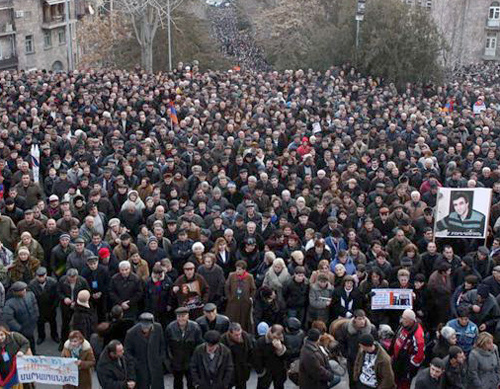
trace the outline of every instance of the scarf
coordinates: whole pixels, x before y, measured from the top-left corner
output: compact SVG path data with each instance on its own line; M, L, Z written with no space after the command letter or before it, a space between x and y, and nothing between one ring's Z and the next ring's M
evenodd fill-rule
M79 346L75 348L71 349L70 348L71 357L74 358L79 359L82 349L82 345Z

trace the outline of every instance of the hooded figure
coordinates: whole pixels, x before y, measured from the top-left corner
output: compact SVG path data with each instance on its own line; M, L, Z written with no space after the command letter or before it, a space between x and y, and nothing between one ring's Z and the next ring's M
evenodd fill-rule
M74 308L74 312L70 326L72 330L77 330L81 332L85 339L90 339L90 337L94 331L97 321L96 315L94 309L90 307L89 301L90 299L90 292L87 290L81 290L78 294L76 304Z
M145 205L141 198L136 190L133 190L128 193L127 198L127 199L123 204L121 208L121 211L125 211L131 204L134 205L136 210L141 213L145 209Z

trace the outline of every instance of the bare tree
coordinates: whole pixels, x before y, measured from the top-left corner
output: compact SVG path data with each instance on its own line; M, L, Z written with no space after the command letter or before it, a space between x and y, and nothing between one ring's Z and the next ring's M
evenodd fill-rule
M160 26L163 28L166 22L169 31L168 35L169 39L169 64L171 64L171 45L170 23L172 23L172 13L184 0L113 0L113 9L124 14L130 18L135 34L135 36L141 48L141 64L144 69L149 72L153 72L153 42L157 31Z

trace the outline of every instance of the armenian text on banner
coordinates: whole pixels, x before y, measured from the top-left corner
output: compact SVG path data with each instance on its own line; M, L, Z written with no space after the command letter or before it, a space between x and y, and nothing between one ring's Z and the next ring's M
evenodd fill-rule
M78 367L76 363L77 359L73 358L65 358L45 356L25 356L17 358L17 366L19 382L24 383L32 382L55 385L71 385L78 386L79 382L78 377Z

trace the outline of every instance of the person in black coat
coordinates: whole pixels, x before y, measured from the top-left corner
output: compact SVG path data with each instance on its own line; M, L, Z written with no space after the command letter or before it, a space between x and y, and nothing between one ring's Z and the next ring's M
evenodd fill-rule
M124 345L127 354L133 359L136 371L136 389L164 389L163 368L166 356L166 346L162 327L159 323L155 323L153 314L147 312L140 315L139 319L139 323L134 326L127 332Z
M287 347L289 360L290 363L299 358L301 349L303 345L306 335L301 328L302 323L295 317L291 317L286 320L285 324L284 341L285 346Z
M125 352L123 344L117 340L112 340L105 348L101 354L96 369L98 380L102 388L103 389L123 389L132 387L134 386L128 386L136 383L135 367L132 359Z
M283 308L277 298L276 293L267 286L262 286L259 290L255 301L253 314L254 318L254 322L257 326L261 322L266 322L268 325L279 324L283 323L285 313Z
M164 329L168 321L168 316L169 312L172 308L171 295L171 290L173 282L166 274L161 264L158 263L154 265L151 276L147 279L145 287L145 295L144 299L145 307L145 311L154 314L155 319L159 321Z
M225 333L229 328L230 321L228 317L217 313L217 306L213 303L208 303L203 307L204 315L195 320L200 327L203 335L209 331L209 330L213 330L217 331L221 334Z
M189 309L185 307L176 308L176 321L174 321L167 326L165 338L167 346L167 360L174 378L174 389L183 389L183 378L186 376L188 388L193 388L193 383L189 368L191 358L196 347L202 343L202 335L200 327L196 322L189 320Z
M112 307L110 314L110 321L109 326L103 335L103 344L109 344L110 341L114 340L118 340L122 343L124 342L126 335L129 329L133 327L135 323L132 319L124 318L123 315L123 310L120 305L116 305Z
M229 329L226 333L222 335L221 342L223 344L229 348L231 352L234 365L234 372L232 384L236 389L246 389L246 384L250 376L252 368L253 353L254 343L252 337L242 329L241 325L234 322L230 324Z
M77 301L74 307L74 312L72 317L70 326L72 330L77 330L81 332L85 339L89 339L96 327L97 323L97 317L93 308L92 309L89 302L90 300L90 292L87 290L83 290L78 293Z
M32 292L27 290L27 284L21 281L16 281L11 288L12 296L5 303L3 311L3 320L11 331L19 332L29 340L31 349L34 355L36 353L34 335L36 325L39 315L38 307L35 295Z
M97 315L98 323L104 322L107 314L107 300L110 277L106 267L100 264L97 256L92 256L87 259L87 264L83 267L81 276L87 281L90 288L91 296L91 306L95 308Z
M45 339L45 323L49 321L52 340L59 344L59 339L56 318L56 312L59 301L58 288L57 280L52 277L47 276L47 269L44 267L39 267L36 272L36 278L31 281L28 288L33 292L37 300L40 314L37 324L37 330L38 334L37 345L41 344Z
M68 269L65 276L60 279L58 285L59 299L60 303L62 320L60 349L62 350L64 343L68 338L70 328L70 324L73 313L73 309L76 303L77 297L79 292L84 289L89 290L89 286L84 278L78 275L78 271L75 269Z
M352 276L345 276L342 281L342 285L336 288L333 293L331 305L333 312L333 319L340 317L352 317L353 313L356 309L361 309L363 305L363 296L357 287L354 286L354 280Z
M327 357L324 352L323 353L319 347L319 339L321 334L319 330L314 328L309 330L305 343L300 352L299 377L299 385L301 389L327 389L330 387L329 383L334 377L333 373L329 367L329 362Z
M307 270L302 266L296 266L291 280L284 285L282 293L286 304L287 314L288 317L296 317L300 322L304 322L307 304L309 299L309 284L305 274Z
M287 378L287 360L288 358L287 349L284 343L284 330L281 325L275 324L270 327L265 336L260 337L256 342L254 350L254 357L255 369L258 375L258 380L257 389L268 389L272 382L275 389L284 389L284 384Z
M119 273L114 275L110 280L109 294L110 300L113 305L121 305L124 311L124 316L127 318L135 319L139 311L139 303L142 299L143 295L143 283L137 275L131 272L131 265L129 261L122 261L119 265Z
M218 331L210 330L204 336L205 343L198 346L194 352L190 362L190 370L194 386L198 389L229 389L233 376L234 367L231 352L226 346L220 343L220 334Z

